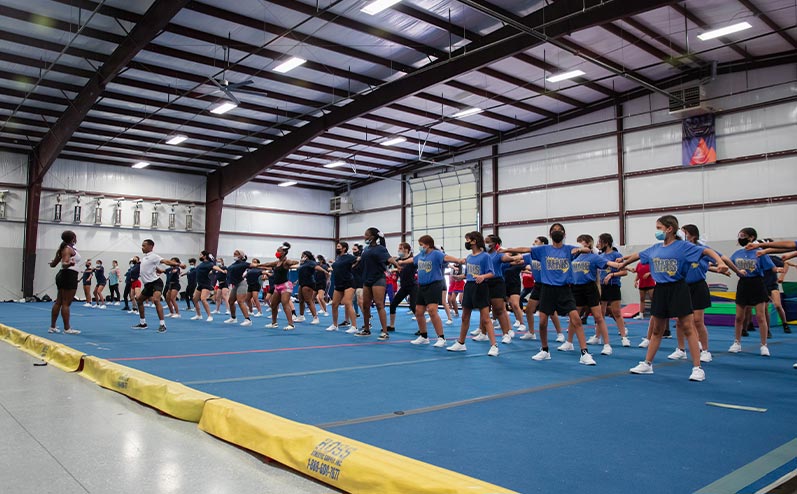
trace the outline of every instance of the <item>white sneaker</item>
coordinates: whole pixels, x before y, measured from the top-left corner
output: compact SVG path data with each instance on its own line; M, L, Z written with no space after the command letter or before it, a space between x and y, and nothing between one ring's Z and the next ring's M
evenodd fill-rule
M520 321L517 321L517 319L513 325L514 328L519 328L521 325Z
M481 332L482 331L478 328L473 330L470 333L471 336L476 336L480 334Z
M411 341L411 344L416 345L428 345L430 342L428 338L422 336L418 336L417 338Z
M526 331L526 326L522 324L521 323L518 327L517 325L517 331L520 332Z
M740 352L742 348L740 342L736 341L734 341L732 345L730 347L728 351L728 352L733 353L738 353Z
M446 340L443 338L438 337L437 341L436 342L433 346L436 348L440 348L445 347L446 343Z
M338 326L332 324L326 328L326 331L336 331L338 330Z
M684 361L687 357L687 356L686 352L678 348L676 348L667 358L671 360L679 360L684 359Z
M537 335L533 333L526 333L519 338L522 340L535 340L537 339Z
M348 334L353 334L358 332L358 331L357 327L352 326L344 332Z
M252 321L249 319L245 319L245 320L241 322L240 326L245 327L251 326L252 325Z
M328 312L324 311L325 312L321 312L320 315L327 316L329 316Z
M630 347L631 345L630 339L628 337L624 337L621 339L621 343L623 347Z
M503 344L511 344L512 340L512 336L509 334L507 334L502 337L501 342Z
M600 338L597 336L593 336L589 338L588 338L586 342L589 345L596 345L600 344Z
M104 303L103 305L99 305L98 308L101 309L106 309L106 305Z
M64 330L65 335L66 334L75 335L81 334L81 331L73 328L69 328L71 329Z
M138 313L138 311L134 309L132 309L128 311L129 314L133 314Z
M531 357L532 359L533 360L538 361L549 360L551 359L550 354L550 353L546 351L540 350L538 353Z
M289 324L284 327L283 328L284 331L290 331L295 329L295 326L291 324Z
M262 312L254 312L253 314L253 318L254 317L258 318L263 316Z
M413 321L417 321L417 317L415 316L414 316L410 319Z
M86 307L92 307L94 306L90 303L84 303L83 306Z
M487 354L489 356L494 357L499 355L499 349L496 345L492 345Z
M581 364L590 366L595 365L597 364L591 354L587 353L585 353L581 355L579 362Z
M305 316L301 315L303 316L298 316L294 318L294 322L305 322Z
M556 349L559 351L574 351L574 346L572 342L568 342L566 341Z
M480 342L489 340L489 338L486 334L482 333L477 334L479 335L473 337L472 340L475 341Z
M316 325L320 323L320 321L318 317L316 317L309 323L312 325Z
M705 363L712 362L713 358L711 353L706 350L704 350L700 352L700 361Z
M642 313L639 313L632 318L635 320L640 320L644 319L644 317Z
M770 355L770 353L768 348L766 345L762 345L760 348L760 355L762 356L769 357Z
M201 315L196 315L192 317L191 316L190 320L199 320L203 318Z
M59 329L55 327L52 327L48 329L48 333L60 333L60 331Z
M279 327L278 323L274 322L276 323L272 323L265 325L265 328L275 329Z
M565 337L564 333L559 333L557 336L555 341L559 343L561 343L565 341Z
M635 374L653 374L653 366L644 361L640 361L638 365L630 369L630 373Z
M171 316L173 318L181 318L181 314L177 313L176 313Z
M462 344L455 340L454 344L446 348L447 351L458 352L463 352L467 350L466 345Z
M425 321L426 323L430 323L431 321L430 317L426 317Z
M514 330L510 329L507 334L511 337L509 338L514 338L515 336L516 335Z
M219 314L220 312L219 310L215 310L210 313L212 314Z
M113 305L115 306L119 306L120 304L121 303L117 301L116 303L115 301Z
M604 344L601 353L601 355L605 355L607 356L612 355L613 351L612 346L608 344Z
M705 380L705 374L704 370L700 367L693 367L692 371L690 375L689 380L692 381L701 382Z
M453 320L449 319L448 319L445 324L447 325L451 325L453 324Z
M646 348L648 347L650 342L648 338L643 338L641 342L639 343L638 347L641 348Z
M206 322L213 322L214 320L215 319L211 316L209 316L206 318Z
M229 318L223 322L226 324L237 324L237 319L235 318Z

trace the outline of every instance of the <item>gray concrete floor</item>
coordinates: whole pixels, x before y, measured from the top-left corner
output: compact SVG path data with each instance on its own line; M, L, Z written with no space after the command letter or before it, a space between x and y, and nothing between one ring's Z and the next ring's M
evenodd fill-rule
M275 464L267 464L252 455L202 432L194 424L166 417L117 393L103 389L79 376L63 372L52 366L33 366L38 360L4 342L0 342L0 480L0 493L76 493L272 493L289 494L338 492Z

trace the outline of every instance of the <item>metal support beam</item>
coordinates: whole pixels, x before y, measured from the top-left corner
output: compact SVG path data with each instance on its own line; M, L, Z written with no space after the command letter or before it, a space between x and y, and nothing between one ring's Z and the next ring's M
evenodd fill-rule
M426 88L452 79L460 75L522 52L549 40L580 30L671 3L674 0L639 0L619 5L599 3L585 11L582 0L563 0L542 8L523 18L523 24L534 32L533 27L545 24L546 40L516 32L514 27L500 29L484 37L482 43L474 43L454 52L450 58L438 60L400 79L383 85L372 92L307 124L296 131L249 154L240 158L226 167L210 175L209 180L209 200L222 198L326 130L383 107L393 102L422 91Z
M211 201L207 201L205 205L205 237L204 246L205 250L210 252L216 255L218 250L221 227L221 222L223 206L223 198L219 198Z
M794 48L797 48L797 40L788 34L788 32L784 30L768 16L753 4L751 0L738 0L742 5L759 18L770 28Z
M406 237L407 227L406 223L407 205L407 183L405 179L405 175L402 174L401 177L401 222L400 226L401 232L401 242L407 242Z
M619 221L619 241L620 245L625 245L626 241L626 221L625 194L624 161L624 138L623 105L618 103L615 107L616 131L617 159L618 170L617 175L619 196L618 197Z
M491 149L492 150L491 154L492 190L493 191L492 198L492 227L494 235L499 235L499 202L498 200L499 196L498 192L499 188L498 167L499 157L498 159L499 150L498 145L493 145Z
M41 186L44 176L102 93L105 87L133 58L142 49L159 34L161 30L170 20L189 0L157 0L146 13L142 20L118 46L70 104L56 123L34 149L29 163L28 184L28 194L26 208L26 231L23 250L23 296L32 296L33 289L40 209Z
M687 10L686 8L678 3L672 3L671 8L699 27L704 29L708 29L710 28L709 24L692 12ZM716 39L723 44L726 44L731 49L741 56L746 60L751 60L750 54L740 47L733 43L733 41L726 37L721 37Z

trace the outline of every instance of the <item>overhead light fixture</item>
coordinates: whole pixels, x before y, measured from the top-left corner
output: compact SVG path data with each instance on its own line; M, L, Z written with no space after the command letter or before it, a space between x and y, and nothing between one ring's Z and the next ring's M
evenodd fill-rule
M300 58L296 57L292 57L274 68L274 72L284 73L288 72L293 69L305 63L307 60Z
M364 7L361 11L370 15L374 15L384 10L401 1L402 0L374 0Z
M335 168L347 165L348 164L344 161L337 161L329 163L322 165L326 168Z
M380 143L383 146L391 146L405 142L407 139L404 137L397 137L384 141Z
M704 41L724 36L741 31L752 28L751 24L747 22L741 22L732 25L705 32L697 36L700 40Z
M473 107L461 111L456 113L452 115L452 118L463 118L469 116L470 116L481 113L485 110L482 109L477 107Z
M553 83L562 81L585 75L585 72L578 70L570 71L553 75L545 79L549 82Z
M296 185L298 183L295 181L284 181L286 182L279 183L278 186L281 187L288 187Z
M188 137L184 135L175 135L168 140L167 139L166 144L172 145L176 145L181 143L188 139Z
M210 109L210 112L214 114L223 114L237 107L239 105L235 102L229 101L223 101L216 106Z
M131 168L138 169L142 169L147 167L151 164L148 162L140 161L131 166L133 167Z

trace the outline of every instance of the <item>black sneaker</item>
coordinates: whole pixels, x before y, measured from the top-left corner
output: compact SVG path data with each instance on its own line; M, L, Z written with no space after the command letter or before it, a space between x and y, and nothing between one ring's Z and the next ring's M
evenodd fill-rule
M395 332L395 327L389 326L386 328L388 332Z
M126 306L120 310L124 311L128 311L129 313L130 308L127 306Z
M378 340L385 341L383 340L388 340L390 336L389 335L388 333L384 332L382 332L378 338Z
M748 337L749 335L748 329L747 328L743 328L741 333L743 337Z
M772 339L773 337L771 332L768 328L767 337L768 339Z
M148 325L145 323L142 324L140 323L133 326L132 325L132 329L136 329L143 330L148 328Z
M356 335L354 336L363 337L371 336L371 334L370 330L366 329L363 329L354 334Z
M663 338L672 338L671 330L669 328L665 329L665 330L663 334Z
M747 329L748 332L754 332L756 331L756 327L752 324L754 323L749 323Z
M167 329L165 325L160 325L157 331L159 332L157 333L164 333L168 330Z
M351 325L352 324L348 321L344 321L338 326L341 327L346 327Z
M419 336L421 335L421 331L419 330L414 333L415 336Z
M788 324L784 324L783 327L783 332L787 334L789 334L792 332L789 325Z

